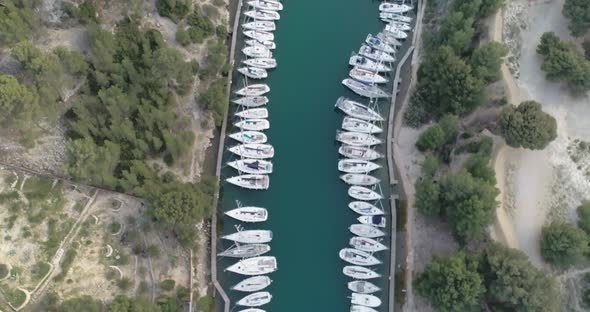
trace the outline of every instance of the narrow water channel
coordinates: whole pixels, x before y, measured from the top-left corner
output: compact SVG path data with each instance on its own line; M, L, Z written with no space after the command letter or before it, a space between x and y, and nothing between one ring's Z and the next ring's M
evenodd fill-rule
M247 225L245 229L271 229L274 233L269 255L276 256L278 263L278 271L269 275L274 282L267 290L274 296L272 302L262 308L267 311L282 312L348 311L350 304L350 292L346 287L347 278L342 273L344 262L339 259L337 251L347 246L351 235L348 229L357 216L348 207L347 187L339 178L337 167L339 145L334 140L336 130L340 128L342 115L333 108L339 95L353 96L341 83L349 72L348 60L352 52L358 50L368 33L377 33L385 26L378 18L378 2L369 0L286 0L274 33L277 49L273 52L279 67L269 72L269 78L263 81L271 87L268 106L271 128L265 132L275 149L274 172L271 176L269 191L248 191L223 183L222 211L235 208L237 199L244 205L253 205L268 208L269 220L263 224ZM236 259L221 259L219 267L221 281L233 303L245 295L228 289L244 277L222 270L229 265L235 263ZM387 296L389 267L387 251L377 255L384 263L376 269L385 277L375 282L384 289L378 294L383 301L379 311L387 311ZM222 234L234 232L235 222L222 216ZM238 173L227 166L222 172L222 180ZM227 241L220 241L220 249L227 248L232 244ZM387 186L386 170L382 169L379 174ZM235 145L236 141L226 141L226 146ZM225 158L236 158L226 153ZM384 153L384 145L378 148ZM232 306L233 311L242 310ZM381 163L385 168L385 159Z

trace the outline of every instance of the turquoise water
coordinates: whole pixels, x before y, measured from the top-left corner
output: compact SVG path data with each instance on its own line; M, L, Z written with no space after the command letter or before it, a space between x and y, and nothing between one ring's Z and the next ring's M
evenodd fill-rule
M235 208L235 200L240 200L243 205L263 206L269 210L269 221L263 224L247 225L246 229L271 229L274 233L271 255L277 256L279 270L269 276L275 281L267 290L273 294L273 301L262 309L275 312L306 311L348 311L350 304L350 292L346 287L347 278L342 273L343 262L338 258L338 250L347 246L350 236L348 226L355 222L356 215L347 208L348 200L346 185L339 180L337 144L334 139L336 130L341 126L342 114L334 110L335 100L342 95L353 96L341 83L350 69L347 63L352 51L357 51L368 33L377 33L384 26L378 18L378 3L367 0L286 0L275 34L277 47L274 53L279 65L265 81L271 87L269 108L271 128L265 132L275 149L275 170L271 177L271 188L266 191L247 191L223 183L222 211ZM220 275L224 286L233 302L246 295L227 290L244 277L222 271L236 260L232 259L223 259L220 263ZM378 256L384 263L376 269L384 278L373 281L384 289L378 294L384 302L378 311L387 311L387 281L389 273L388 252L381 252ZM223 216L223 234L234 232L233 221ZM222 178L237 175L236 170L224 167ZM229 248L230 242L222 241L219 248ZM378 174L385 180L386 169L382 169ZM227 141L228 147L236 143ZM378 148L384 153L384 145ZM233 311L242 310L232 307Z

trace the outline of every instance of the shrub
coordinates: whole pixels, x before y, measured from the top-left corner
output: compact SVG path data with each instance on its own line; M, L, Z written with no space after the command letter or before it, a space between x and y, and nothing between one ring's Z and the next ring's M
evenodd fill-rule
M585 232L578 228L570 224L562 223L554 223L543 228L542 232L541 255L549 262L560 267L565 268L581 263L590 249L588 245L588 238Z
M176 40L180 45L185 46L189 45L191 42L191 38L187 30L181 27L179 27L177 31L175 36Z
M165 291L171 291L175 286L175 281L171 279L169 279L162 281L160 284L160 288Z
M125 277L121 279L117 282L117 285L120 289L125 291L130 289L131 285L132 284L130 279L126 277Z
M197 302L197 306L198 306L200 310L208 312L213 311L215 306L214 304L215 304L213 297L206 295L207 296L200 297Z
M586 202L577 207L578 225L578 226L588 234L590 235L590 202ZM2 276L1 273L0 276Z
M534 150L544 149L547 145L557 137L557 126L555 118L543 111L540 103L533 101L526 101L521 103L518 107L511 106L505 107L501 114L498 122L498 126L500 133L505 139L508 145L516 148L521 147Z
M445 134L441 126L437 124L427 129L420 135L418 141L417 139L416 145L420 151L435 150L440 149L446 142Z
M7 276L9 272L8 269L7 265L3 263L0 263L0 278L3 278Z
M160 15L164 17L168 17L169 18L176 23L186 16L188 14L190 6L190 0L157 0L156 5L157 10Z

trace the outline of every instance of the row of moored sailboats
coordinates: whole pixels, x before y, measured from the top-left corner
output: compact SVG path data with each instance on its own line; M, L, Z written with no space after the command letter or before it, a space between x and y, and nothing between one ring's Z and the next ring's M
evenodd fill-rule
M343 119L341 129L336 132L336 140L342 144L339 148L339 154L344 157L338 161L338 170L342 172L340 179L348 185L348 195L352 200L347 206L358 215L355 223L348 228L353 235L349 241L349 245L339 251L339 257L346 263L342 272L353 280L346 285L352 293L350 297L351 303L350 312L373 312L383 303L377 293L382 289L370 280L381 278L381 274L374 269L383 263L376 255L389 248L380 240L386 235L387 218L382 202L383 196L380 186L380 179L371 174L383 167L376 162L385 156L376 149L384 141L379 137L383 132L382 123L384 119L380 112L379 99L388 98L391 94L378 86L390 82L386 75L392 71L396 51L408 36L406 32L411 30L412 18L403 14L412 10L411 6L393 3L381 3L379 18L388 23L383 31L376 35L368 34L358 51L350 57L349 64L353 67L349 73L349 78L343 79L342 84L362 98L368 98L368 105L345 97L339 97L335 107L346 115Z
M268 71L278 66L271 52L276 48L273 31L276 30L276 21L280 19L279 11L283 10L283 4L277 0L255 0L247 2L251 10L244 12L245 20L242 26L246 46L241 50L245 57L242 61L244 66L236 70L244 76L245 86L234 92L238 96L231 101L238 107L234 115L236 120L233 124L234 132L227 135L237 143L230 147L228 151L237 156L235 160L228 161L227 165L237 170L239 174L225 180L244 189L261 190L269 189L270 181L269 175L273 172L273 163L269 160L274 157L274 149L264 131L270 128L269 113L266 105L270 102L266 94L270 92L270 87L264 83L248 84L249 79L263 79L268 77ZM246 294L236 301L236 305L247 308L238 312L266 312L259 308L272 300L272 294L265 290L273 282L268 275L278 269L276 257L267 255L271 251L272 231L263 229L244 229L240 224L233 233L223 236L222 239L234 242L230 248L217 255L239 259L225 270L245 277L232 287L233 291ZM254 206L242 206L238 203L237 208L224 212L229 217L243 223L256 224L267 221L269 214L266 208Z

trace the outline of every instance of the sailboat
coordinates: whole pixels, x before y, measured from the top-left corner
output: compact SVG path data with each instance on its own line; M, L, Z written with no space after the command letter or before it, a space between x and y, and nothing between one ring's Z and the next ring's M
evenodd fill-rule
M358 146L343 145L339 148L338 152L342 155L349 158L360 160L365 160L370 161L378 159L383 158L382 154L368 147Z
M218 254L218 256L226 257L239 258L247 258L259 256L268 252L272 249L268 244L243 244L241 245L236 245Z
M388 32L387 32L384 30L376 35L376 38L383 41L388 44L388 45L397 47L402 45L402 43L391 34Z
M395 61L395 58L390 54L384 51L375 48L368 45L362 45L359 49L359 55L365 56L374 60L377 61L387 62L390 63Z
M388 82L388 79L382 76L375 72L365 69L357 67L355 67L349 71L349 76L352 78L359 81L371 84L375 83L377 84L384 83Z
M264 133L256 131L241 131L239 132L234 133L227 135L231 138L239 142L244 143L266 143L267 141L267 137Z
M264 69L253 67L240 67L242 68L238 68L238 72L239 72L245 76L254 79L263 79L268 77L268 72Z
M343 274L352 278L361 280L372 279L376 278L381 277L381 274L377 273L370 269L365 267L359 266L345 266L343 269Z
M375 238L385 236L385 233L379 229L376 228L369 225L361 224L354 224L349 227L349 229L354 235L371 238Z
M382 121L384 120L379 113L368 107L364 105L357 102L351 100L345 97L340 97L337 101L335 106L341 110L349 116L369 121Z
M386 219L382 216L359 216L357 219L360 223L382 228L386 227Z
M265 108L252 108L254 109L249 109L241 111L239 111L234 114L236 117L249 119L247 118L268 118L268 110Z
M260 10L279 11L283 9L283 4L278 1L257 0L253 0L255 1L249 1L247 2L250 6Z
M398 22L411 23L413 19L411 17L402 15L398 13L393 13L381 12L379 15L380 19L384 21L385 22L389 22L394 21Z
M222 240L223 239L234 241L238 243L249 244L254 244L267 243L271 241L273 236L272 231L268 230L244 230L242 231L234 232L234 233L222 236Z
M248 11L244 12L244 15L253 18L254 20L267 21L271 21L278 20L280 19L280 15L279 13L275 11L261 10L250 10L252 11Z
M230 288L233 290L245 292L256 292L264 289L270 285L273 281L267 276L252 276L254 277L247 278L241 281L237 284Z
M346 78L341 83L350 89L357 94L364 97L371 98L386 98L391 96L386 92L377 86L376 85L372 85L362 82L356 80L351 78Z
M356 293L366 294L370 294L378 291L382 289L379 287L372 283L367 281L362 281L358 280L356 281L352 281L347 284L349 290L350 290Z
M267 304L271 301L272 297L272 296L269 292L263 291L264 292L259 292L248 295L245 297L237 301L236 304L241 306L256 307L261 306Z
M241 175L228 178L225 180L229 183L243 188L255 190L265 190L269 188L270 181L268 175L247 174L245 175Z
M414 7L403 4L397 4L385 2L379 5L379 9L381 12L392 13L405 13L411 11Z
M239 261L225 270L243 275L247 275L251 276L258 275L263 275L271 273L277 270L277 262L275 256L260 256L258 257L248 258Z
M235 154L246 158L261 159L266 159L274 157L274 148L269 144L241 144L229 148L229 151Z
M260 131L269 129L270 128L270 124L268 120L266 119L244 119L234 123L234 126L244 130L256 131Z
M373 216L376 215L383 215L384 211L381 209L370 203L362 201L354 201L349 203L349 208L355 212L361 215Z
M253 58L251 59L243 60L242 62L247 65L253 67L268 69L276 68L277 67L277 63L275 59L273 58Z
M408 23L396 21L393 21L389 22L385 29L387 30L389 26L390 29L398 29L401 31L408 31L412 30L411 26Z
M370 238L354 236L349 241L349 245L352 247L363 251L372 253L385 250L389 249L385 246L385 245L378 241Z
M352 146L370 146L380 144L382 143L380 139L370 134L366 133L350 132L338 130L336 136L336 140L345 144Z
M250 22L242 24L242 27L245 29L263 31L274 31L276 30L276 26L274 22L275 21L252 21L254 22Z
M348 174L341 175L340 178L346 183L350 185L371 186L379 183L381 180L377 178L367 174L353 173L346 173Z
M268 103L269 99L265 96L244 96L244 97L233 99L232 102L238 105L246 107L257 107L262 106Z
M239 221L255 223L256 222L263 222L267 220L268 216L268 212L265 208L259 207L253 207L247 206L249 207L239 207L226 212L225 213L226 215Z
M247 86L246 86L234 92L238 95L245 96L261 96L269 92L270 91L270 87L266 84L252 84Z
M351 186L348 191L348 195L356 199L366 201L370 201L382 199L382 195L368 188L360 186Z
M368 58L358 55L352 55L349 60L349 65L358 67L364 69L377 72L387 72L391 71L391 67L389 67L384 64L376 62Z
M371 34L368 34L365 40L365 43L374 48L383 51L387 53L395 53L395 48L391 46L392 45L388 42L380 38L376 37Z
M406 39L408 36L402 29L396 26L388 25L386 25L385 30L387 33L391 34L394 38L399 39Z
M274 34L270 32L253 30L246 30L242 32L245 36L256 40L265 41L273 41L274 39Z
M261 41L253 39L247 39L249 40L245 40L246 45L251 46L261 46L266 48L270 50L272 50L276 49L276 45L274 41Z
M378 311L372 308L360 305L351 305L350 312L378 312ZM242 310L241 312L243 312Z
M342 129L353 132L368 133L372 134L377 133L381 133L382 129L376 125L368 121L367 121L352 117L344 117L342 124Z
M341 159L338 163L338 169L343 172L350 173L365 173L373 171L377 169L381 168L381 166L375 163L369 161L352 159Z
M352 248L342 248L339 253L339 257L343 260L354 265L365 266L371 266L383 263L375 257L366 252Z
M231 161L226 164L241 172L252 174L268 174L272 173L273 169L273 165L270 161L259 159L239 159L241 160Z
M359 305L369 307L379 307L382 303L380 299L377 297L373 295L368 294L364 294L352 293L351 299L351 303L357 305Z
M252 46L248 46L242 49L242 52L247 56L257 58L271 58L272 56L272 52L268 48L263 45L254 45ZM263 84L259 84L257 85L261 85ZM268 92L267 90L265 93ZM268 90L270 90L269 87Z

